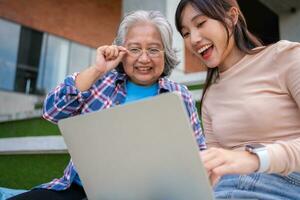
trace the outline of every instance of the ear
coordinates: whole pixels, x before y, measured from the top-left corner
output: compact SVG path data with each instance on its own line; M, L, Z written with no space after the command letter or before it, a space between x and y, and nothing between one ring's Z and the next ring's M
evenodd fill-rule
M227 12L228 14L228 16L230 16L233 27L234 26L236 25L239 17L239 9L236 7L231 7L229 11Z

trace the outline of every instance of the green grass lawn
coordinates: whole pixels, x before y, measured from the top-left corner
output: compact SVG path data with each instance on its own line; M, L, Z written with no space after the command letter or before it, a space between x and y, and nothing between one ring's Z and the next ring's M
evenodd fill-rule
M60 154L52 155L0 155L0 173L1 171L0 180L0 187L5 187L19 189L29 189L42 183L49 182L54 178L58 178L63 175L63 171L67 164L70 158L68 154Z
M187 86L189 90L194 90L203 89L204 85L202 84L195 84L197 85L193 85Z
M70 158L68 154L61 154L47 155L44 154L40 155L0 155L0 187L4 187L20 189L29 189L37 185L50 181L54 178L58 178L62 176L64 168L65 168ZM51 123L41 118L35 118L33 119L21 120L17 121L1 122L0 125L0 138L16 137L29 136L38 136L57 135L61 135L57 125Z
M60 135L60 132L58 128L55 124L49 122L42 118L35 118L31 119L15 121L1 122L0 125L0 138L14 137L31 136L37 136L56 135Z
M197 85L193 85L187 86L190 91L195 90L203 89L204 85L205 84L195 84ZM198 100L196 103L196 108L198 112L198 113L200 117L200 103Z

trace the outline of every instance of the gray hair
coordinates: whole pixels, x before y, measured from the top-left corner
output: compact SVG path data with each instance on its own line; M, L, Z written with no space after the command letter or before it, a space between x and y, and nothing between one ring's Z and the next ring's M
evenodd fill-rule
M149 22L153 24L158 30L161 36L162 42L164 49L165 60L164 69L162 76L169 76L171 72L179 62L176 53L177 52L173 47L173 31L171 26L167 19L163 16L161 12L157 11L152 11L138 10L125 15L120 24L117 33L117 35L113 43L116 45L124 45L126 35L129 29L136 24L142 22ZM117 66L117 71L124 72L123 66L121 65Z

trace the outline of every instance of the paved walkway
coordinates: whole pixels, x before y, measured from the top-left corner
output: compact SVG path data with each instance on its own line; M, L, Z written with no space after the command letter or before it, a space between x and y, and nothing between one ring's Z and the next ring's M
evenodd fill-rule
M67 148L62 136L39 136L35 137L24 137L6 138L0 139L0 155L15 154L47 154L68 153Z

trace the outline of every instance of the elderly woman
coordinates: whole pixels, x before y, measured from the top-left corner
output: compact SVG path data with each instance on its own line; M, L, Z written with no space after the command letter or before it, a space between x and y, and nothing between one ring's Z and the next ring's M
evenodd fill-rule
M108 45L102 46L97 49L96 61L94 65L80 72L66 78L64 82L47 95L44 107L44 118L55 123L61 119L79 114L95 111L157 95L166 92L178 92L183 98L200 150L205 148L204 141L194 103L191 96L186 87L173 82L166 78L171 72L178 62L175 52L172 46L172 30L170 25L160 12L154 11L137 11L128 15L122 20L113 45ZM64 176L49 183L44 184L35 189L12 198L13 199L71 199L73 200L85 198L85 193L78 175L71 160L65 171Z

